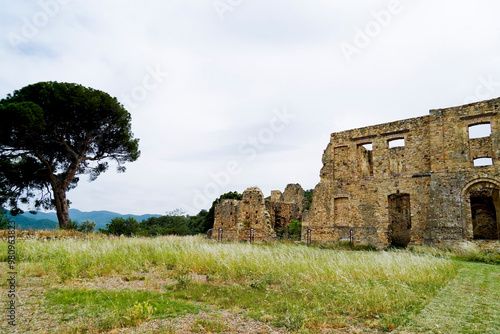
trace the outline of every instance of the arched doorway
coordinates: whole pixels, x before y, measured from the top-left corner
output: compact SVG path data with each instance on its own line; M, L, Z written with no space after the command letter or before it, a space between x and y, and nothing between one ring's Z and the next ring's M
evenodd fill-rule
M481 179L469 183L464 189L462 193L462 197L464 205L464 211L467 235L469 239L492 240L498 240L500 229L500 185L496 180L486 179Z

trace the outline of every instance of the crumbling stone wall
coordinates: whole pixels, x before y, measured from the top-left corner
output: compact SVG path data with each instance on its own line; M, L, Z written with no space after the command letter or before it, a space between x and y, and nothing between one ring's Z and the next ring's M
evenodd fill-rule
M219 229L222 229L222 237L232 240L238 240L238 235L240 234L240 230L242 226L237 224L240 219L240 201L231 199L225 199L214 208L214 227L212 233L212 238L217 239L219 236Z
M238 223L243 225L239 232L238 240L246 240L250 238L251 229L254 228L254 236L256 240L262 240L274 236L274 233L269 215L265 209L265 203L264 196L261 190L255 186L244 191L241 203L240 204L240 214Z
M216 240L221 232L223 240L250 240L252 237L254 241L262 240L273 240L276 236L276 230L283 228L289 225L292 219L300 220L302 216L302 210L299 204L304 206L304 192L301 186L297 184L287 186L284 194L277 190L271 192L271 200L265 200L262 191L256 187L249 188L244 191L241 201L237 200L225 200L215 206L214 217L214 226L211 238ZM286 193L286 198L294 201L286 202L284 199Z
M274 202L283 202L284 198L283 197L283 193L281 191L277 190L272 190L271 193L271 201Z
M301 212L299 206L295 203L291 203L270 201L266 201L265 204L266 209L270 216L272 226L276 230L287 227L291 222L291 220L300 220L301 216Z
M305 207L309 204L309 201L305 198L304 193L304 191L300 184L288 184L286 187L284 192L282 201L285 202L290 203L294 203L298 205L300 211L303 211Z
M331 134L331 139L323 155L323 167L320 172L321 181L314 190L313 201L307 221L303 223L303 231L310 228L312 241L335 241L348 239L352 229L355 243L371 244L381 248L394 244L404 245L451 240L474 240L474 227L489 238L498 237L500 209L499 193L500 189L500 118L497 110L500 103L500 98L463 106L429 111L430 115ZM474 204L475 192L489 188L490 195L485 197L488 204L490 218ZM477 124L491 124L491 135L481 138L469 138L469 127ZM491 158L494 165L478 167L473 165L476 158ZM493 206L496 216L491 219ZM486 234L483 229L494 231Z

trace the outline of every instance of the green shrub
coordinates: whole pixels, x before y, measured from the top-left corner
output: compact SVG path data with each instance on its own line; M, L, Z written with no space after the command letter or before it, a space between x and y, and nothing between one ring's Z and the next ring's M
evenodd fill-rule
M140 225L136 219L132 217L125 219L121 217L118 217L113 219L106 225L106 229L98 229L102 233L119 236L121 235L128 236L136 235L139 233Z
M69 221L67 225L62 227L62 229L67 230L77 230L78 226L78 222L70 220Z
M295 236L299 236L300 239L302 224L300 221L295 220L291 220L291 223L289 227L289 234Z
M77 226L76 230L80 232L85 233L87 234L92 233L95 231L96 223L92 221L88 220L86 220Z

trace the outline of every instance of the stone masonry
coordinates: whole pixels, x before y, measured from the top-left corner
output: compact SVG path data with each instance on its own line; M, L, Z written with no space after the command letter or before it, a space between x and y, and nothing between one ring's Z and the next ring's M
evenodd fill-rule
M275 239L277 230L287 227L290 223L292 219L301 220L303 208L309 203L304 196L304 191L299 184L291 184L286 187L284 194L277 190L271 192L271 200L265 200L262 191L256 187L249 188L244 191L241 201L227 199L218 204L215 208L214 215L214 225L212 235L213 240L222 237L223 240L230 240L239 241L252 239L256 241L271 240Z
M334 133L323 155L323 167L320 173L320 183L315 187L312 204L307 219L303 224L303 230L311 229L311 240L323 242L348 240L352 229L354 244L370 244L380 248L396 245L420 244L460 240L498 240L500 231L500 117L499 112L500 98L457 107L431 110L430 115ZM477 128L484 132L475 136Z

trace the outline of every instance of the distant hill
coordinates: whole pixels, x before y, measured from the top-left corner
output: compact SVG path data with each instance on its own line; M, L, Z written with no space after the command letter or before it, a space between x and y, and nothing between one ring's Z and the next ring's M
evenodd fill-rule
M114 218L119 217L127 218L132 217L140 221L148 219L152 217L160 217L161 215L148 214L142 215L133 215L129 214L123 215L118 213L107 211L99 211L85 212L75 209L69 209L69 213L71 220L76 221L80 223L86 220L90 220L96 222L96 229L101 228L105 228L107 223ZM16 225L24 229L54 229L58 228L58 220L55 212L38 212L35 214L27 213L13 217L8 215L10 219L16 221Z

